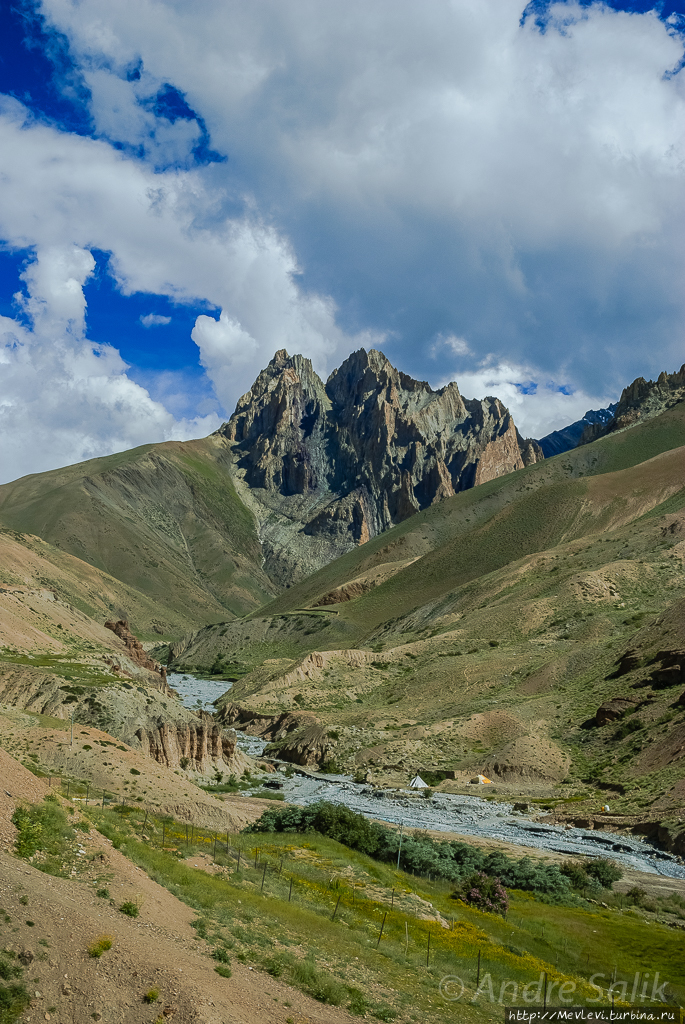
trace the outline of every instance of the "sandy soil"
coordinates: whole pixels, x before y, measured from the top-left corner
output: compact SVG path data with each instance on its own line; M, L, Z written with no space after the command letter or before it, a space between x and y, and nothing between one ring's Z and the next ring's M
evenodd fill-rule
M24 980L34 999L24 1018L27 1024L45 1020L60 1024L89 1024L94 1020L109 1024L269 1024L284 1024L289 1017L297 1024L350 1024L354 1019L341 1009L324 1006L277 980L235 962L232 979L224 979L216 973L206 945L190 926L195 913L118 853L104 837L95 832L79 834L85 868L76 879L50 877L4 851L0 852L0 905L11 919L0 924L0 943L18 954L26 966ZM47 788L4 752L0 751L4 788L17 796L5 799L0 810L0 827L6 835L8 818L17 799L35 799ZM98 959L90 957L86 948L102 934L112 936L113 946ZM141 905L139 919L129 919L116 908L129 899ZM97 885L106 885L112 895L111 901L96 896ZM154 987L160 998L150 1005L143 998Z
M220 799L203 792L182 773L173 771L97 729L75 724L73 746L70 742L70 723L53 720L56 727L50 727L36 717L4 706L0 712L0 742L13 753L23 758L33 755L45 773L54 772L64 777L91 782L90 801L101 799L103 788L114 798L138 803L160 814L168 814L201 827L236 832L260 816L266 805L265 801L235 797Z

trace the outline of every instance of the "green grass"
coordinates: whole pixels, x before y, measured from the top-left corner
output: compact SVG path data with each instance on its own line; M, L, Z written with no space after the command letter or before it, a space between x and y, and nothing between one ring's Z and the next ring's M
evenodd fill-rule
M108 935L102 935L92 942L88 947L88 953L91 958L99 959L104 953L112 948L114 941L113 937Z
M41 804L21 805L13 813L12 820L18 832L15 842L15 850L18 856L27 860L31 860L34 866L47 873L64 877L68 876L75 853L75 832L68 822L67 817L55 797L48 795Z
M162 821L147 820L154 839L148 845L135 838L143 816L131 810L124 816L97 810L92 817L110 834L117 832L122 852L197 911L196 932L209 943L209 953L222 965L229 949L231 957L272 974L324 1001L385 1019L417 1013L422 1020L490 1021L494 1007L488 1002L449 1004L441 1000L438 987L443 975L460 973L472 998L478 957L481 953L481 977L490 974L496 997L507 980L520 986L537 981L544 971L552 982L575 980L580 1003L593 994L587 982L593 973L616 974L621 982L648 965L670 981L676 998L685 996L685 938L663 926L647 923L627 912L544 905L525 894L513 892L507 920L479 912L450 899L451 887L406 875L314 833L301 837L288 834L230 837L230 850L216 855L229 874L210 875L192 866L193 855L202 847L211 852L214 834L195 830L192 844L185 846L185 826L166 824L166 841L173 849L160 850ZM417 916L430 903L450 925L446 930ZM431 937L430 962L426 968L428 933ZM379 944L380 925L385 914L383 936ZM238 872L237 844L242 846Z

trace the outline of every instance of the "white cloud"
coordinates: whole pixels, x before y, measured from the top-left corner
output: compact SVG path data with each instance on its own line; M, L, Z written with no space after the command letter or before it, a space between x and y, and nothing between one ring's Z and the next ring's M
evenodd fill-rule
M508 407L521 434L526 437L540 438L579 419L591 408L604 408L617 399L617 395L590 395L582 390L569 389L567 383L546 380L542 383L536 382L537 372L534 368L503 362L487 362L471 372L459 372L441 382L441 386L456 378L461 394L466 398L482 399L488 396L496 396Z
M443 350L448 350L452 355L463 356L469 356L473 355L472 351L467 341L463 337L459 337L453 334L439 336L430 348L431 354L434 358Z
M42 252L23 274L29 293L23 304L30 326L0 316L0 361L2 385L0 396L0 431L4 439L0 473L3 482L23 475L126 449L147 442L202 436L220 425L216 414L178 421L159 403L152 400L147 391L127 377L125 364L114 348L90 344L84 337L84 283L95 265L92 255L73 245L65 250L53 247Z
M31 120L19 103L7 100L0 114L0 173L3 178L0 235L19 248L35 247L40 257L24 274L29 293L24 312L33 320L31 330L6 319L2 326L10 340L4 354L11 367L3 376L5 445L2 478L149 441L208 432L219 424L216 414L178 421L125 374L125 365L115 350L91 345L84 337L85 302L82 285L95 264L88 248L109 249L122 291L166 294L181 303L199 297L233 312L222 314L218 335L210 317L200 317L194 333L201 359L224 407L228 411L278 347L289 347L311 357L324 374L338 349L346 352L352 345L335 323L335 308L329 300L301 294L294 279L298 267L288 246L270 229L251 219L215 218L210 231L201 221L214 200L197 172L179 171L156 173L100 141L65 134ZM54 397L39 401L51 380ZM48 430L52 439L43 446L35 440ZM142 320L148 325L168 320L150 315ZM232 331L238 331L240 344L231 344ZM68 426L59 431L60 415Z
M94 112L102 131L111 131L114 116L133 144L152 129L137 100L169 80L205 120L214 145L229 159L199 176L218 204L243 198L271 224L285 251L294 246L321 294L330 294L363 325L413 324L395 345L395 359L416 358L421 324L441 313L431 332L466 336L476 357L485 350L556 376L563 360L577 384L591 390L599 376L617 386L632 376L674 366L682 349L685 194L685 76L667 77L682 55L682 38L654 14L628 14L597 3L590 7L567 3L552 6L544 34L530 18L520 26L523 0L437 0L426 7L407 0L349 0L344 4L312 4L310 0L198 0L190 6L170 0L43 0L43 10L68 37L84 67L99 67ZM228 301L225 311L262 346L264 336ZM142 59L144 82L124 82L122 69Z
M151 314L141 315L139 319L142 325L147 328L154 326L168 325L171 321L171 317L158 314L150 313Z
M16 247L34 247L42 256L27 278L34 337L39 337L43 315L59 337L66 380L77 352L87 378L104 357L68 344L83 329L82 280L92 247L109 250L123 292L157 292L180 302L201 298L222 311L219 318L200 316L193 332L201 361L226 412L280 346L309 355L322 374L359 344L381 344L384 331L394 340L389 356L423 376L455 374L465 394L495 392L511 406L520 429L537 436L602 404L632 377L674 368L682 362L685 252L685 76L664 76L680 59L683 41L656 17L567 4L552 8L546 33L519 23L524 0L382 0L313 5L310 0L197 0L191 5L172 0L42 0L42 12L67 36L91 91L99 142L29 121L20 103L6 99L0 113L0 235ZM156 118L149 100L167 81L183 92L210 132L212 145L227 156L226 163L191 168L199 130L198 121ZM112 366L110 377L153 419L163 407L126 388L125 368ZM21 350L37 372L48 350L14 328ZM570 384L570 396L545 385L551 379ZM124 70L142 62L141 78L128 81ZM538 381L525 395L515 382Z

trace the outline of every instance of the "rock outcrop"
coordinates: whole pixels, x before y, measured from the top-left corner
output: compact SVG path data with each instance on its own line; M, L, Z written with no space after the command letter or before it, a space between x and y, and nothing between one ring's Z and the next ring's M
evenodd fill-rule
M578 443L580 445L589 443L607 434L632 426L638 422L653 418L672 406L685 399L685 363L679 370L671 374L662 371L656 381L647 381L641 376L624 389L611 417L608 421L591 424L585 428Z
M246 395L241 398L232 417L219 432L233 444L242 496L257 515L268 569L273 578L288 583L445 497L534 463L544 457L537 441L521 439L509 411L494 397L480 401L463 399L455 382L436 391L395 369L381 352L360 350L352 354L323 384L307 358L280 350Z
M160 682L165 685L159 687L165 692L169 692L166 683L166 668L149 656L138 639L130 630L128 620L109 620L104 623L105 627L113 632L124 643L128 657L135 663L155 676L159 678ZM112 667L117 671L121 670L111 661Z
M315 767L323 765L329 759L332 745L325 726L313 714L306 712L284 712L278 715L270 715L250 710L236 703L228 703L221 707L216 716L219 721L242 726L243 731L270 741L270 745L265 749L265 754L297 765Z
M595 715L595 724L600 727L606 724L616 721L621 718L628 712L638 706L641 702L639 698L627 696L617 696L606 701L599 707Z
M250 762L237 747L235 730L224 728L205 711L196 712L184 707L177 698L161 692L158 687L116 683L110 686L88 686L71 683L59 676L26 666L7 664L0 667L0 703L22 710L67 720L73 716L74 722L99 728L171 769L184 768L203 777L215 772L241 774Z

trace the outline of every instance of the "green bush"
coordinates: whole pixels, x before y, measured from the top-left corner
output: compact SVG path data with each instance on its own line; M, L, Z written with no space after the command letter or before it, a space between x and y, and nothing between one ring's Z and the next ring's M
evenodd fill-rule
M573 888L581 893L589 890L596 895L600 893L602 888L610 889L615 881L619 880L623 875L622 871L613 861L601 857L586 861L564 861L560 868L562 874L568 878Z
M600 857L586 863L585 866L586 873L590 876L595 878L603 887L608 889L612 887L614 882L620 880L623 876L623 872L616 863L605 858Z
M225 978L229 978L233 975L230 967L222 964L217 964L214 969L216 973Z
M152 988L144 994L143 999L145 1003L150 1004L156 1002L159 998L160 994L158 988Z
M24 985L20 983L14 983L7 986L0 984L0 1024L12 1024L20 1018L30 1002L30 997Z
M130 901L126 901L119 906L119 911L125 915L136 919L139 915L140 909L137 903Z
M292 979L316 999L321 1002L337 1006L341 1005L347 993L343 985L324 972L319 972L310 960L296 962L292 969Z
M457 883L477 871L500 880L503 886L545 894L556 899L571 895L571 884L556 865L550 865L524 857L516 861L499 852L488 853L465 843L434 840L425 835L405 835L402 840L401 867L423 877L428 875ZM317 832L383 862L396 863L398 854L399 833L346 808L322 801L305 807L270 808L264 811L259 820L247 828L245 832Z
M508 896L499 879L491 877L482 872L475 872L462 880L459 886L452 894L452 898L460 899L482 911L487 912L506 914L509 903Z
M102 935L88 946L88 954L93 958L100 958L104 952L112 948L114 939L108 935Z
M39 852L44 855L36 864L40 869L52 874L63 874L62 862L71 852L70 844L75 838L75 833L69 824L65 813L55 798L48 796L40 803L32 805L22 805L16 808L12 820L18 832L15 842L15 849L19 857L27 860Z

